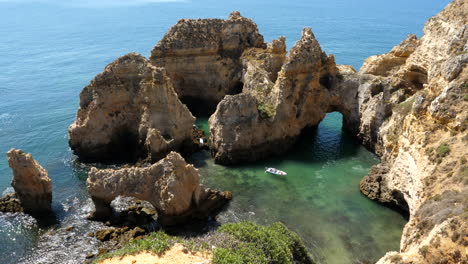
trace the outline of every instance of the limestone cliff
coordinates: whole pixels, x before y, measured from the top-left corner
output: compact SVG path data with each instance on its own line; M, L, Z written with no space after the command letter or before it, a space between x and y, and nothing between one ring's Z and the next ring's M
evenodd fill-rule
M468 169L466 165L467 148L468 82L468 0L456 0L448 5L444 10L426 23L423 36L419 41L412 35L388 54L368 58L359 72L364 75L372 82L379 83L379 89L372 93L367 93L366 100L360 106L361 114L368 118L377 117L380 122L367 122L369 129L377 132L373 138L368 137L367 142L381 156L382 162L372 168L370 174L361 181L361 191L370 198L381 202L394 204L409 212L410 219L403 232L400 252L391 252L381 259L378 263L464 263L468 257L466 247L468 242L467 187ZM365 93L364 81L359 88L360 96ZM361 127L366 121L361 119Z
M190 165L176 152L171 152L162 160L148 167L135 167L119 169L109 169L101 170L94 168L90 170L87 181L87 189L95 204L96 209L91 218L102 220L111 217L111 210L110 203L118 196L129 196L148 201L154 206L158 214L158 221L164 225L173 225L194 218L203 218L215 214L231 197L230 193L217 191L206 188L200 183L200 175L197 169Z
M13 172L13 176L12 185L16 193L16 197L18 198L22 208L23 208L26 213L37 214L48 213L51 211L52 195L52 185L51 180L48 176L48 172L35 160L33 158L31 154L27 154L20 150L16 149L11 149L7 154L8 161L9 165Z
M302 37L291 50L288 56L284 58L285 54L284 37L274 41L265 49L252 49L245 51L242 58L244 67L243 75L244 87L243 94L227 96L219 104L216 111L209 119L212 152L216 162L226 164L257 160L269 155L281 153L288 149L296 140L304 128L317 125L325 116L327 112L336 111L342 112L348 129L354 130L356 124L356 104L350 103L356 100L356 88L349 89L344 85L332 85L342 76L335 64L333 56L328 56L322 51L310 28L305 28L302 33ZM341 71L346 72L349 68L343 67ZM344 105L344 100L351 102Z
M75 122L69 128L69 143L75 154L85 160L100 161L133 160L149 156L155 160L162 158L171 150L179 150L186 144L192 144L192 131L195 119L185 105L180 102L173 88L172 83L165 70L151 65L147 59L137 53L131 53L117 59L106 67L102 73L98 74L80 94L80 105Z
M164 67L174 84L174 88L183 102L188 105L192 112L196 114L212 113L221 99L227 94L236 94L242 91L242 66L240 57L245 49L253 47L260 48L265 46L263 36L259 34L257 26L252 20L242 17L239 12L232 12L227 20L219 19L183 19L178 21L165 35L153 49L150 58L152 64L159 67Z

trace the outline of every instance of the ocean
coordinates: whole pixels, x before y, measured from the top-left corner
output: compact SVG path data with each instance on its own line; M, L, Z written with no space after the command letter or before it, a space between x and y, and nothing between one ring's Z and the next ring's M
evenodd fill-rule
M100 223L85 221L85 217L93 208L85 189L86 172L81 165L74 162L75 158L68 147L67 127L74 121L81 89L110 62L129 52L137 52L148 57L152 48L170 27L182 18L226 18L231 11L239 10L243 16L253 19L258 25L260 33L269 41L282 35L286 37L289 50L299 38L303 27L311 27L325 52L335 55L336 63L353 65L357 70L368 56L387 52L409 34L421 35L425 21L443 9L449 0L386 1L382 0L270 1L224 1L204 0L180 1L148 0L0 0L0 194L11 192L10 182L12 176L6 160L6 152L11 148L19 148L30 153L48 170L53 182L53 207L59 221L54 227L42 228L32 217L0 213L0 260L5 263L82 263L86 254L96 251L98 243L86 237L86 233L102 227ZM284 155L252 164L230 167L215 165L207 152L196 153L188 160L201 169L204 183L209 187L233 190L234 199L226 211L219 216L218 221L222 223L245 220L266 223L281 221L300 235L319 263L373 263L387 251L398 250L401 233L406 220L400 214L367 199L359 193L358 182L379 159L341 130L341 114L330 113L317 129L304 137L294 149ZM263 173L264 166L275 167L288 172L288 177L283 178ZM200 117L197 123L207 129L206 117ZM71 225L76 227L70 232L63 229Z

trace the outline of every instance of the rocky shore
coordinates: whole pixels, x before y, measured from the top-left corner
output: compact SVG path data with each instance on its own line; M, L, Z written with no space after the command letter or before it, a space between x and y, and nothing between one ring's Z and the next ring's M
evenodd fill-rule
M424 28L424 35L420 40L411 35L388 53L368 58L360 70L360 74L372 75L373 79L381 83L381 91L370 98L363 106L374 110L373 116L385 118L378 118L380 124L375 136L366 142L372 146L381 158L381 163L372 168L369 174L361 182L360 187L362 192L370 198L380 202L393 204L409 212L410 219L403 232L400 252L391 252L381 259L378 263L465 263L467 258L466 248L468 244L467 185L467 137L468 47L468 1L458 0L451 3L440 13L428 21ZM372 107L372 100L382 102L380 107ZM391 112L385 113L385 108L390 108Z
M310 28L304 28L298 42L287 53L284 36L266 44L255 23L238 12L231 13L227 19L181 19L171 28L153 49L149 60L137 53L129 53L112 62L82 90L75 122L68 129L70 147L82 162L97 162L116 165L113 169L90 168L86 182L87 190L96 208L89 219L106 222L113 227L88 234L100 241L123 245L129 241L154 241L150 228L141 228L155 221L163 227L212 218L233 198L229 191L212 190L203 186L200 173L193 165L187 164L182 155L203 148L209 148L216 163L230 165L259 160L288 151L307 129L318 125L328 113L337 111L343 115L343 127L366 147L374 151L381 159L360 182L359 188L364 195L378 202L397 207L409 215L409 220L404 229L399 252L389 252L377 263L466 263L468 240L467 156L468 80L468 0L455 0L425 24L423 38L410 35L388 53L369 57L358 72L349 65L336 65L334 56L325 54ZM213 242L213 263L231 263L223 259L257 260L261 263L313 263L298 236L279 223L266 227L244 223L222 226L217 233L227 239L223 243ZM52 183L46 170L29 154L13 149L8 152L8 162L13 171L14 193L0 199L0 210L6 212L24 212L36 215L52 211ZM116 197L135 197L150 203L154 210L137 206L119 216L124 220L118 220L111 204ZM194 126L196 115L211 113L209 120L210 138ZM165 235L159 234L166 244L163 252L175 243ZM133 246L141 246L140 242L129 242Z

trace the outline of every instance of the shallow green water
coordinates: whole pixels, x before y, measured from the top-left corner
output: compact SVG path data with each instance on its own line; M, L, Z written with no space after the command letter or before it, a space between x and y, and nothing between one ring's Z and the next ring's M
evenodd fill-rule
M191 160L201 171L207 186L233 191L234 199L227 210L220 215L218 221L223 222L250 220L261 223L269 223L275 221L282 221L289 227L298 232L314 255L323 263L361 263L374 262L390 250L398 250L402 229L406 221L401 215L367 199L359 192L358 185L361 178L367 174L369 168L379 161L376 157L341 130L341 114L332 112L324 119L316 130L311 132L302 139L293 150L279 157L242 166L227 167L214 164L208 152L196 153ZM286 171L288 176L278 176L264 173L264 167L273 167ZM207 129L206 118L196 121L202 128Z

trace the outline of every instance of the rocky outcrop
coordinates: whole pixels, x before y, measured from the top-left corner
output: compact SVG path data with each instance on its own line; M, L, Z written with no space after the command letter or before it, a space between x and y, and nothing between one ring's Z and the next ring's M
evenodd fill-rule
M181 19L172 27L152 50L150 59L152 64L159 67L164 67L172 80L176 91L180 98L191 110L195 115L212 113L221 99L227 94L236 94L241 92L243 85L241 80L242 74L242 66L240 58L244 50L251 47L260 48L265 46L263 36L259 34L257 26L252 20L242 17L239 12L232 12L227 20L219 19Z
M117 59L106 67L102 73L98 74L80 94L80 105L75 122L69 128L69 143L75 154L85 161L99 161L103 162L122 161L131 161L141 158L150 157L154 160L162 158L171 150L179 150L185 146L192 144L192 131L195 119L184 104L180 102L173 88L172 83L165 70L151 65L147 59L137 53L131 53Z
M354 131L357 124L357 88L342 82L338 83L342 76L353 70L348 67L338 68L335 64L333 56L327 56L321 49L311 30L307 28L302 31L302 37L291 50L288 57L284 58L285 54L284 39L275 40L264 50L255 49L247 50L243 56L244 74L244 90L242 94L225 97L218 106L216 111L209 119L212 153L217 163L229 164L260 159L273 154L277 154L285 151L295 142L305 128L315 126L324 118L327 112L340 111L344 116L346 128Z
M12 185L16 193L16 197L12 196L10 200L18 198L22 208L27 213L35 215L46 214L51 212L52 193L52 185L51 180L48 176L48 172L36 161L33 158L31 154L27 154L20 150L16 149L11 149L7 154L8 162L13 172L13 176ZM14 209L10 205L9 209Z
M16 193L6 194L5 196L0 198L0 212L10 213L14 213L23 212L23 209L20 202L17 194Z
M424 36L418 41L412 35L389 53L368 59L363 66L360 73L365 74L367 79L380 85L378 90L364 89L365 82L360 82L359 95L366 98L360 105L361 116L361 130L364 126L377 132L371 137L363 129L361 135L367 134L367 143L374 148L381 158L381 163L373 167L368 175L361 182L360 187L362 192L370 198L385 203L393 204L409 212L410 219L403 232L400 252L391 252L381 259L378 263L461 263L468 258L466 250L468 229L467 204L467 176L466 157L468 105L467 98L468 76L468 0L456 0L451 3L440 13L427 22L424 29ZM375 117L379 122L365 121L370 117Z
M88 174L87 189L92 198L96 208L91 218L101 220L111 218L111 209L110 204L117 196L127 196L150 202L155 208L158 214L158 221L163 225L170 225L177 224L192 218L204 218L212 215L223 206L231 197L230 193L205 189L200 182L200 174L192 165L188 165L178 153L172 152L165 158L149 167L140 168L134 167L115 170L111 169L99 170L93 167Z

